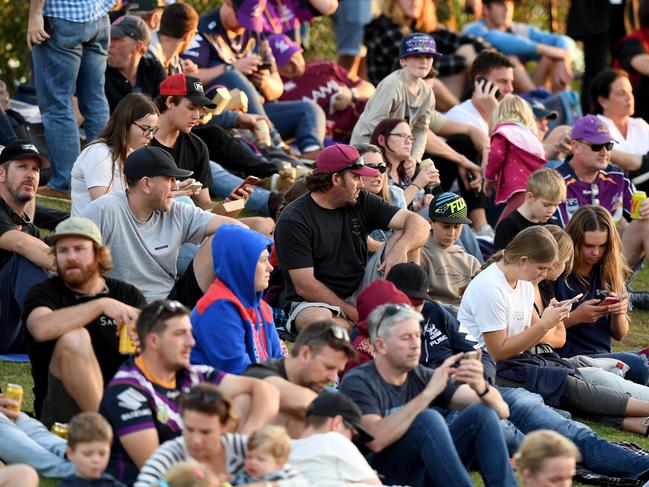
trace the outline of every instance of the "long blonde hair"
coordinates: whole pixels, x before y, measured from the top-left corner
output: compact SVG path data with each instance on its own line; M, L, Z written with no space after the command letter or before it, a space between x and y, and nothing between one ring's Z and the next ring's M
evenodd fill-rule
M494 128L499 124L507 122L511 122L524 125L538 137L538 132L533 112L530 106L527 102L517 95L510 94L505 96L499 104L492 117L492 128Z
M566 232L571 236L574 245L575 259L577 267L581 264L582 260L581 252L586 232L605 231L608 236L607 248L599 263L601 270L602 288L610 292L620 293L624 291L626 279L632 274L622 251L621 241L614 221L608 210L598 205L586 205L579 208L572 217L566 228ZM585 289L589 289L590 285L589 276L580 274L576 268L573 272L579 283Z
M545 227L552 235L556 240L558 248L558 257L557 261L560 263L565 261L566 265L564 272L565 274L569 274L571 272L574 260L574 245L572 239L569 234L560 227L556 225L545 225Z
M399 4L399 0L383 0L381 8L381 14L389 18L395 23L400 26L404 35L413 32L420 32L429 33L437 30L437 23L436 8L433 0L423 0L423 4L422 11L418 19L415 19L415 23L412 27L403 10Z

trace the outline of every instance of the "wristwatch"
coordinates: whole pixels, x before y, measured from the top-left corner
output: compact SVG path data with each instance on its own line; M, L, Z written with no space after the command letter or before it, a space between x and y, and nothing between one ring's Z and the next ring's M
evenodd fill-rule
M225 64L224 72L228 72L233 70L234 68L232 64L228 63Z

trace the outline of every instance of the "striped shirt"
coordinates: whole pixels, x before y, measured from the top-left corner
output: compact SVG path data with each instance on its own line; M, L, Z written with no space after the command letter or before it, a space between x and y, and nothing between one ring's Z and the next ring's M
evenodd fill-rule
M111 9L116 0L46 0L43 10L43 16L53 17L79 23L94 20L103 16Z

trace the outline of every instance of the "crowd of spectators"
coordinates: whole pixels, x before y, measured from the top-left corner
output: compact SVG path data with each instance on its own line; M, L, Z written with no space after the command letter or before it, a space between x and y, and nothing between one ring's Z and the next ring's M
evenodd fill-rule
M0 487L38 486L39 476L62 479L59 486L325 487L361 485L470 486L475 471L487 486L570 485L575 474L608 485L649 485L649 453L630 443L634 435L649 436L649 351L616 351L613 344L630 334L629 310L649 308L649 293L632 285L649 252L649 96L649 0L640 0L631 15L618 15L620 1L592 8L582 1L571 1L566 35L541 30L531 22L514 22L514 0L464 0L470 19L460 31L440 22L434 0L228 0L204 13L179 0L30 0L27 32L42 139L0 81L0 356L29 362L30 384L11 377L0 397ZM306 60L311 20L331 16L337 59ZM610 443L571 415L623 430L630 442ZM22 392L33 386L33 403L22 400ZM606 9L611 14L605 23L592 20ZM582 99L572 86L582 77Z

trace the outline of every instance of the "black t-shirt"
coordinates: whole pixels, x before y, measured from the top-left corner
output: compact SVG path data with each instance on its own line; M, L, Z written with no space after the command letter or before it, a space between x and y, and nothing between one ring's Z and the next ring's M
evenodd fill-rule
M130 93L142 93L153 99L159 95L159 85L165 80L167 76L163 66L157 59L147 57L143 57L139 63L136 75L136 84L134 88L129 81L122 75L118 69L107 66L105 76L105 92L111 114L119 103L126 96Z
M1 197L0 200L0 236L9 231L14 230L19 230L32 236L40 239L40 234L38 228L32 223L23 224L19 227L15 222L29 221L29 217L25 213L22 217L16 214L6 203ZM0 248L0 269L2 269L15 253Z
M284 274L286 283L283 298L285 303L301 299L296 292L288 274L288 270L313 267L316 280L324 284L338 296L344 299L352 295L360 285L367 260L367 237L370 232L377 229L386 229L399 208L390 205L380 198L365 191L361 191L356 204L336 209L326 209L316 204L309 192L287 206L281 214L275 230L275 239L279 260L279 266Z
M496 228L494 242L494 252L505 248L519 232L526 228L537 225L542 225L542 223L534 223L524 217L520 212L515 210L503 220L500 223Z
M212 177L209 162L209 153L206 145L200 138L193 134L180 132L174 147L169 147L162 145L155 137L151 142L152 146L161 148L171 154L179 168L194 171L191 177L203 184L203 188L210 188L212 185Z
M108 297L129 305L140 308L146 304L144 297L138 289L131 284L105 277L106 287L104 291L95 295L78 295L64 284L63 280L58 276L54 276L32 287L26 296L23 312L23 322L26 323L29 315L35 308L45 307L54 311L73 306L104 297ZM119 340L117 333L117 323L113 320L102 314L86 326L91 338L94 352L102 372L104 384L108 384L127 356L120 354L118 350ZM35 406L36 414L40 415L40 408L47 392L48 378L48 370L56 340L38 343L29 334L30 349L29 353L34 383Z
M248 365L243 374L243 375L263 380L268 377L280 377L288 381L288 379L285 367L285 358L281 358L277 359L272 359L259 363L255 363Z
M340 386L340 391L346 394L359 406L363 415L374 414L384 417L388 416L398 411L423 391L429 382L433 374L433 369L420 365L408 373L406 381L401 385L390 384L381 377L373 361L354 368L345 375ZM447 386L430 405L432 407L447 408L453 395L459 386L449 380Z

